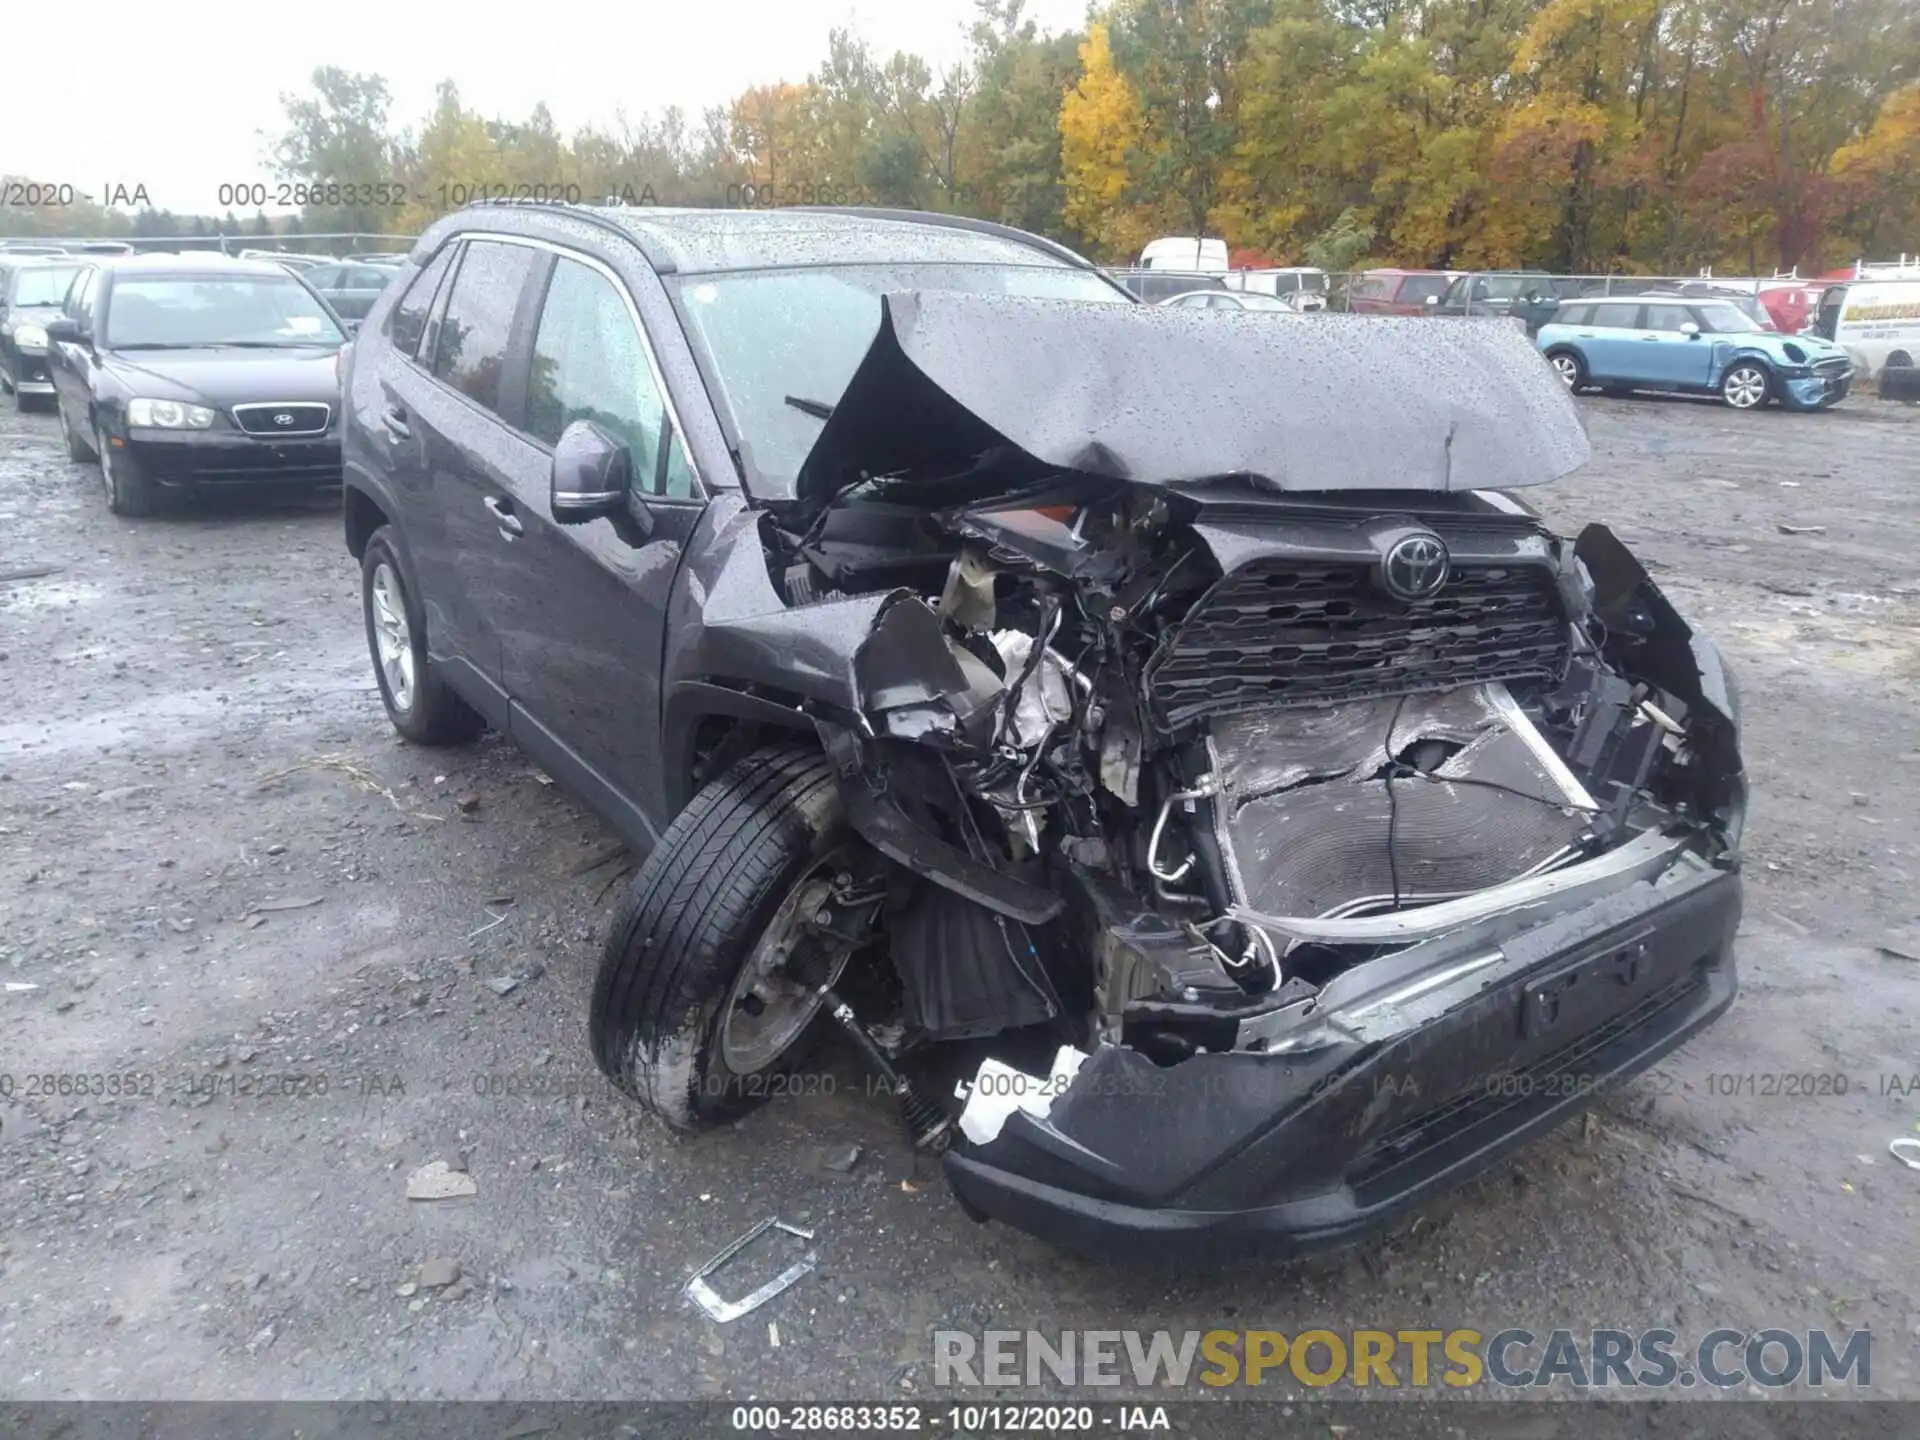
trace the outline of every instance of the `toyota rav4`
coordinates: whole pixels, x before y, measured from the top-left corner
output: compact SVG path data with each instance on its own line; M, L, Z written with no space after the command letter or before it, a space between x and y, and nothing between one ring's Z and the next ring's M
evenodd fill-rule
M501 730L626 836L644 860L612 926L590 1005L591 1047L611 1080L671 1127L703 1129L761 1104L813 1039L836 1033L886 1084L916 1142L939 1151L958 1202L1080 1250L1219 1254L1338 1241L1427 1199L1654 1062L1732 1002L1744 793L1735 688L1717 655L1604 527L1563 539L1508 493L1573 471L1590 453L1574 404L1518 328L1325 315L1314 326L1136 303L1081 258L1043 239L976 221L879 211L716 212L490 205L452 215L424 234L343 359L347 547L359 559L374 675L394 727L426 745Z

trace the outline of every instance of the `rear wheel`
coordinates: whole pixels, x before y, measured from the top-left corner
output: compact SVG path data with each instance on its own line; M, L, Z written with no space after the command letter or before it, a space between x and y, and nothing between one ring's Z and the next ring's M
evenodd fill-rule
M1733 367L1722 380L1721 393L1726 404L1737 410L1756 410L1764 407L1768 400L1771 386L1771 376L1764 367L1755 362L1741 362Z
M1573 351L1561 350L1550 353L1548 358L1553 369L1569 392L1576 393L1587 383L1586 369L1580 357Z
M411 592L388 526L381 526L369 539L363 555L363 609L366 632L378 688L391 724L406 739L431 747L472 741L484 728L484 719L433 675L424 646L425 629L419 605Z
M850 954L847 929L865 930L858 905L841 904L864 857L844 821L832 769L816 750L777 747L754 752L705 787L666 830L641 868L609 934L592 998L589 1027L596 1061L612 1081L652 1113L680 1130L703 1130L755 1109L780 1088L770 1083L802 1058L822 1005L818 990L836 981Z

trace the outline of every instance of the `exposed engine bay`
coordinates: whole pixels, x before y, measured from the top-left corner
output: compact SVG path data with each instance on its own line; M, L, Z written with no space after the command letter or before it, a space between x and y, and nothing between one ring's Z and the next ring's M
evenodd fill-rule
M1045 1053L1123 1045L1166 1067L1203 1052L1263 1051L1276 1037L1265 1017L1308 1001L1337 976L1469 920L1524 909L1535 915L1676 861L1729 866L1742 798L1731 702L1690 632L1618 541L1598 526L1569 543L1506 497L1486 492L1275 495L1243 480L1151 486L1073 474L1039 477L1013 495L971 477L866 480L794 524L761 518L772 582L798 614L857 596L886 596L853 664L858 723L819 720L856 831L894 864L878 922L900 985L901 1044L1045 1036Z

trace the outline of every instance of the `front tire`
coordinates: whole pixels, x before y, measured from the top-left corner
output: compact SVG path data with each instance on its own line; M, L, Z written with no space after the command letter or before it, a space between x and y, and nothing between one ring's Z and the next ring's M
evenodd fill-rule
M814 911L826 904L856 845L845 823L831 766L817 750L778 747L754 752L702 789L662 835L640 870L610 931L591 1000L590 1031L596 1063L619 1088L676 1129L696 1132L733 1119L763 1104L775 1087L769 1083L803 1057L820 1008L816 985L833 983L847 956L834 956L806 926Z
M484 719L433 675L426 652L424 617L398 556L390 526L381 526L369 538L362 558L364 623L378 688L391 724L406 739L426 746L443 746L471 741L484 729Z
M1570 393L1578 394L1587 383L1587 370L1579 354L1569 350L1558 350L1549 354L1548 359L1555 372Z
M67 415L64 404L56 393L55 404L67 453L70 460L76 462L85 462L96 458L72 425Z
M117 453L113 451L103 430L95 429L95 450L100 467L109 510L114 514L130 518L146 518L155 514L156 498L153 482L137 459L124 451Z
M1722 380L1721 393L1724 403L1737 410L1752 411L1764 408L1770 396L1772 382L1770 373L1760 364L1750 361L1737 363Z

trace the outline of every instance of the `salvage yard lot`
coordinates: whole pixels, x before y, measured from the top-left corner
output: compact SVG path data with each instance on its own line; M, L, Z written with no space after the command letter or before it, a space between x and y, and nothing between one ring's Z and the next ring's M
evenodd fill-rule
M584 1035L587 992L621 868L613 837L494 736L467 750L427 752L397 742L375 695L337 511L327 504L229 504L143 524L108 516L94 469L67 462L51 416L0 417L0 1270L0 1397L930 1397L933 1329L1478 1327L1872 1328L1874 1391L1920 1399L1920 1179L1886 1151L1920 1119L1920 415L1859 398L1828 415L1744 414L1688 401L1583 401L1597 456L1583 473L1532 495L1561 527L1610 523L1689 619L1724 644L1743 688L1752 802L1741 998L1726 1018L1625 1092L1387 1234L1335 1256L1201 1277L1093 1266L959 1213L932 1163L909 1156L892 1111L831 1055L814 1083L718 1135L679 1141L616 1098L593 1070ZM679 1298L687 1274L734 1236L772 1214L817 1230L820 1271L749 1319L714 1327ZM408 1175L436 1159L472 1174L474 1198L410 1203ZM425 1260L453 1261L458 1283L400 1293ZM39 1077L99 1074L121 1093L73 1095Z

